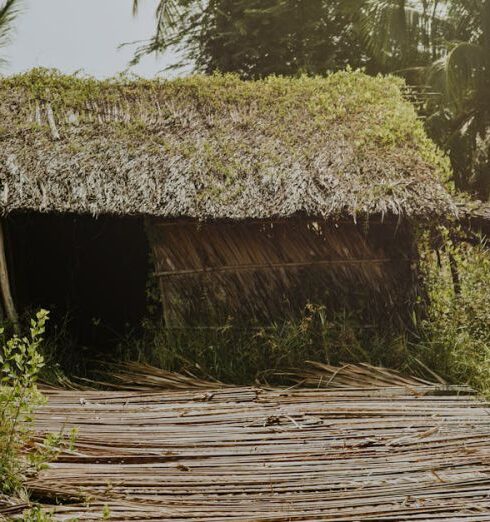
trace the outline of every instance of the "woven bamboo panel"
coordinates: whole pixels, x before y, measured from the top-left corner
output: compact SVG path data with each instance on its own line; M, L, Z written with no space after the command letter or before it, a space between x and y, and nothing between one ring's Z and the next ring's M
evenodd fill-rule
M199 224L191 221L170 222L154 220L149 225L149 234L159 281L166 324L170 327L220 325L235 319L245 322L263 324L299 317L308 303L325 305L330 314L340 313L347 309L358 313L360 321L367 324L399 320L400 316L408 316L417 290L417 263L411 235L408 226L374 223L366 226L349 223L334 224L323 221L293 219L276 222L220 223Z

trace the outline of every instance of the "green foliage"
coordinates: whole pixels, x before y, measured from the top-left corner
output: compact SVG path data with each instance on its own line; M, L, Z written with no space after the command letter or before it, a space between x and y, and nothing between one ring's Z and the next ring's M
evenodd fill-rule
M91 77L61 74L57 69L33 68L27 72L10 77L2 78L2 88L6 91L16 88L21 88L28 92L32 98L38 101L47 101L55 108L60 105L80 110L90 101L102 98L107 102L111 102L118 95L118 87L125 85L130 80L123 76L108 80L97 80ZM142 79L139 83L142 87L146 82Z
M417 357L429 368L452 383L468 383L488 396L490 392L490 250L487 244L483 242L474 246L465 243L455 246L446 238L444 249L438 257L428 251L424 256L423 262L426 274L430 301L428 316L421 326L421 338L411 349L413 356ZM450 255L459 275L459 285L455 288L450 262Z
M4 328L0 328L0 335L2 339L2 346L0 350L0 493L27 498L27 494L24 488L24 482L29 475L34 474L45 468L48 462L54 460L64 446L73 449L76 433L74 429L67 438L62 432L55 434L48 434L43 441L34 446L32 442L33 426L33 415L37 407L43 404L44 400L36 386L37 379L44 366L44 361L40 351L49 314L46 310L40 310L30 322L29 333L25 336L15 335L7 340ZM30 522L48 522L53 519L49 513L37 506L23 512L23 520Z
M429 130L435 129L434 136L442 146L449 151L455 173L456 186L461 190L474 192L482 199L490 198L490 0L479 2L453 0L448 16L455 28L455 42L448 45L447 54L430 68L430 81L442 94L441 100L434 113L428 121Z
M45 510L37 506L25 511L24 511L22 520L25 522L51 522L54 520L52 514L48 511Z
M158 320L145 322L145 334L142 339L128 338L121 342L119 356L125 359L140 360L170 371L184 372L235 384L249 384L257 380L278 383L273 374L293 368L302 369L308 360L337 364L362 361L392 366L398 361L405 349L403 341L387 332L385 336L376 331L366 330L352 316L345 313L329 319L323 306L307 306L302 318L295 321L291 320L264 327L245 327L235 320L220 328L168 329Z
M44 362L39 350L48 316L48 312L41 310L31 322L29 336L23 337L16 335L4 342L0 354L0 483L3 493L14 493L21 489L24 476L33 462L26 462L23 451L28 443L31 432L32 415L34 408L42 402L42 398L36 387L35 382ZM4 330L0 328L0 334L4 335Z
M297 75L302 73L315 74L324 74L328 71L342 69L347 65L358 67L365 64L366 60L352 27L341 8L343 2L339 0L322 0L311 2L292 0L210 0L206 2L199 0L161 0L157 12L155 34L149 43L137 51L136 60L143 54L161 51L170 46L176 46L184 50L185 61L190 61L200 70L208 73L217 71L226 72L237 72L243 78L260 78L270 74Z
M23 494L23 482L28 475L44 468L47 462L53 460L64 445L72 446L76 432L71 433L67 443L63 433L49 435L36 447L32 447L32 426L34 409L43 403L43 399L36 386L36 382L40 372L44 365L44 359L39 353L49 315L47 311L41 309L30 322L29 335L20 337L16 335L7 340L3 328L0 329L0 334L3 338L0 354L0 493L15 495ZM49 520L34 510L26 520Z
M208 73L218 70L224 72L237 72L243 78L259 78L272 74L290 75L309 74L323 74L349 66L356 67L364 66L365 60L357 38L340 8L341 2L337 0L306 2L295 0L212 0L206 7L199 21L199 29L196 33L195 52L190 55L200 69Z
M444 0L344 0L343 5L343 11L352 21L362 40L364 49L375 59L381 71L388 72L419 66L427 65L445 54L444 39L448 34L448 24L444 17L448 2Z

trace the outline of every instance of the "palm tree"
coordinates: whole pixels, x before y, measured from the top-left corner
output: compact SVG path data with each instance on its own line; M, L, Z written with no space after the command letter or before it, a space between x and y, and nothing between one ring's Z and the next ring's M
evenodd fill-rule
M447 10L447 0L346 0L344 6L346 13L350 15L368 51L378 62L379 68L390 71L427 64L439 58L444 52L443 37L448 29L448 24L444 15Z
M11 34L12 32L13 22L17 15L19 11L19 6L20 0L7 0L2 4L0 4L0 48L3 47L9 43ZM0 56L0 65L2 65L6 60Z
M448 131L445 138L447 147L450 153L456 176L456 185L463 190L475 189L481 197L488 198L490 194L490 0L468 0L461 2L455 2L453 8L449 13L459 24L466 38L449 46L447 54L433 65L430 72L430 80L443 94L443 108L448 114Z
M490 0L349 0L346 5L367 47L377 60L384 72L400 72L413 81L430 84L440 95L435 102L428 102L427 127L430 133L449 153L453 167L456 187L462 190L476 191L480 197L488 198L490 194Z

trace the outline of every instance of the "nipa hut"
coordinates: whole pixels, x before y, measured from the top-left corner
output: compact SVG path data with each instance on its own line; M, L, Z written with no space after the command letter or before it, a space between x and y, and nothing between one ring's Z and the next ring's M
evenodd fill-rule
M405 321L420 290L415 231L457 212L441 181L448 171L446 162L425 135L412 106L402 97L399 79L370 77L360 72L341 72L325 78L273 78L247 83L234 76L193 77L171 81L118 79L106 81L63 76L55 72L37 70L0 81L0 210L3 217L11 293L3 270L2 289L7 311L16 302L20 306L70 307L86 324L95 317L116 326L139 321L144 313L149 250L152 254L151 277L157 280L166 327L176 328L221 326L231 321L263 325L299 316L308 304L320 304L328 314L353 313L365 326Z

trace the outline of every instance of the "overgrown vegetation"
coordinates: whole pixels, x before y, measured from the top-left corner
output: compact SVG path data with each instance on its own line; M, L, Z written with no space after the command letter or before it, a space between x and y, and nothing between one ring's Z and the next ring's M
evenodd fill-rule
M278 383L275 373L293 368L301 369L308 360L326 362L334 365L350 361L362 361L393 366L400 357L400 350L405 350L405 343L399 337L384 336L375 331L363 331L353 315L340 315L328 320L325 307L312 305L306 308L303 319L253 328L231 321L223 327L213 328L166 329L161 321L146 321L144 338L139 339L129 338L122 341L119 347L121 359L137 359L171 371L188 372L199 376L237 384L249 384L257 381Z
M2 492L7 494L18 493L21 489L26 474L30 471L38 456L35 452L27 454L23 451L30 441L32 421L32 414L36 406L42 404L42 397L36 388L36 379L45 362L39 352L39 348L45 330L45 326L48 315L46 311L40 311L31 322L29 336L23 337L16 335L7 340L3 338L0 356L0 377L1 381L0 394L0 487ZM5 335L4 328L0 328L0 335Z
M482 240L479 244L460 243L455 245L446 237L444 252L440 252L439 256L429 252L424 257L423 263L427 279L430 303L427 316L420 328L420 337L411 349L411 353L422 360L426 366L444 378L454 383L467 383L490 396L490 253L489 244ZM457 280L451 270L451 262L457 268Z
M341 71L326 77L291 78L271 76L259 81L244 82L236 75L193 76L170 81L117 79L100 82L44 70L35 70L0 81L0 94L3 108L14 102L19 110L7 112L3 126L23 130L5 137L5 145L17 151L17 172L30 172L22 183L7 170L0 171L0 180L10 195L4 206L5 213L20 208L38 210L41 202L52 210L66 211L68 201L71 212L106 214L132 213L164 216L187 215L203 219L224 219L266 218L291 212L289 200L294 199L295 210L325 217L344 215L403 214L414 216L450 214L453 208L449 196L435 179L451 177L448 160L427 137L412 105L402 97L403 81L394 77L371 77L360 71ZM87 104L103 107L125 106L125 119L112 118L104 122L103 140ZM318 178L318 197L308 197L296 179L296 172ZM52 128L44 108L49 104L57 121L55 131L64 137L56 142L57 165L49 163L53 143ZM78 169L94 173L90 176L61 175L75 161ZM335 198L319 189L331 177L335 187ZM269 193L280 185L288 198L270 198ZM90 197L72 199L73 189L86 190ZM157 105L163 125L153 125ZM168 190L156 193L153 187L168 183ZM39 103L41 115L37 121L32 109ZM63 115L76 112L76 125ZM36 146L24 148L27 134ZM188 125L188 114L193 114L193 128ZM172 192L179 183L183 189Z
M28 500L28 493L24 486L26 479L44 468L55 457L66 442L63 434L48 434L40 444L33 444L33 415L36 408L43 404L44 400L36 385L37 380L45 361L40 353L49 313L41 309L30 322L28 334L24 336L14 335L9 339L4 327L0 328L1 343L0 356L0 494L18 497ZM25 513L24 520L41 521L50 520L49 514L38 508L34 508ZM68 442L69 446L74 443L75 432L71 432Z

